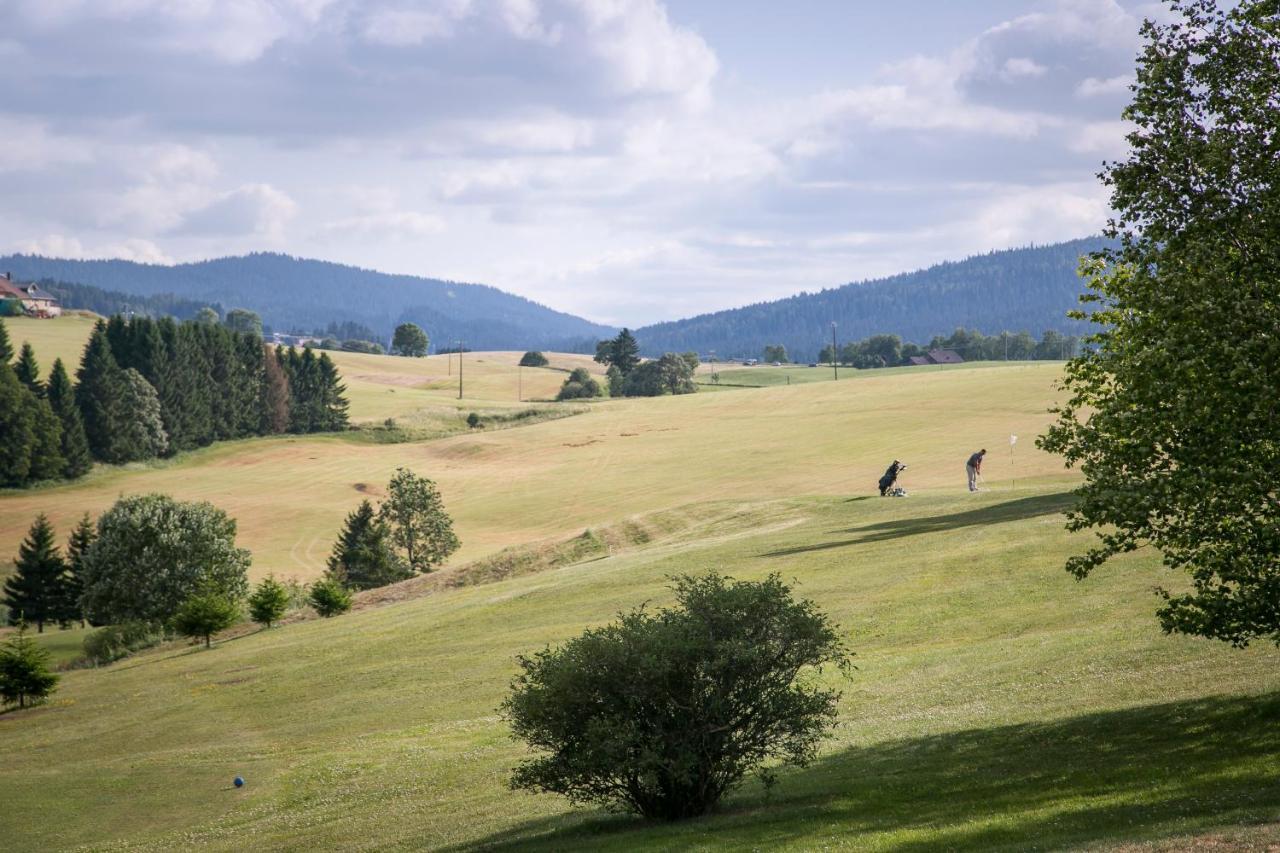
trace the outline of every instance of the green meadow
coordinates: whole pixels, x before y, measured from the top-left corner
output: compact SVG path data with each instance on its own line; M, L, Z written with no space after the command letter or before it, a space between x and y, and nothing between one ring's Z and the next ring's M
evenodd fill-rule
M13 554L34 512L47 511L63 531L82 511L100 511L123 493L156 490L213 501L239 519L241 542L254 552L254 573L316 578L343 516L403 464L438 481L465 547L439 575L364 594L356 611L331 620L300 619L268 631L240 628L208 649L175 643L99 669L69 670L51 702L31 711L0 714L1 837L7 849L742 850L1266 849L1280 841L1280 651L1161 634L1152 586L1181 584L1148 550L1129 555L1082 583L1069 578L1062 563L1090 540L1063 528L1075 476L1032 444L1047 422L1061 365L1040 363L855 374L858 381L800 383L649 400L599 401L568 417L417 442L377 444L345 437L263 439L220 445L153 466L99 470L80 483L0 494L0 554ZM812 766L784 769L774 790L751 781L706 819L661 825L506 788L505 778L524 753L497 714L520 655L562 641L637 605L670 602L669 576L713 569L748 580L778 572L834 617L857 656L850 678L824 673L842 692L839 723ZM451 404L430 361L338 355L353 392L356 419L411 418ZM468 354L462 366L490 379L465 405L500 410L527 404L505 398L518 354ZM905 500L875 497L875 481L893 457L907 461ZM991 448L985 492L964 491L964 457L981 445Z

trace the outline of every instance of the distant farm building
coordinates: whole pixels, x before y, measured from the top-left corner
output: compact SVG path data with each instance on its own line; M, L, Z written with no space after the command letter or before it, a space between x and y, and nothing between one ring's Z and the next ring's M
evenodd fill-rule
M57 316L62 312L57 298L34 283L21 283L13 281L10 274L6 272L0 280L0 302L10 303L15 302L21 307L21 312L31 316L48 318Z
M959 354L952 350L946 349L935 349L929 351L926 355L920 356L914 356L909 359L911 365L918 366L946 364L959 364L965 361Z

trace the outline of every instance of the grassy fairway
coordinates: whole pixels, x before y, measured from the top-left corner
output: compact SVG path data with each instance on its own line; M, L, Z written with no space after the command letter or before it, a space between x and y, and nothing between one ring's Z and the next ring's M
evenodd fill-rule
M1063 494L1051 486L1010 493L931 495L903 500L821 497L719 503L704 526L629 554L231 640L208 651L187 648L143 655L106 669L70 672L53 704L28 713L0 715L6 809L0 810L0 835L15 850L120 842L134 849L352 848L669 849L1015 849L1108 845L1209 833L1228 839L1241 830L1260 844L1277 840L1274 828L1230 828L1280 819L1280 667L1275 648L1234 651L1218 643L1161 636L1152 617L1151 584L1168 580L1151 556L1131 557L1082 585L1067 579L1060 562L1082 539L1062 531ZM556 797L509 793L502 780L521 754L494 713L513 670L513 656L565 638L645 600L666 602L665 575L714 566L748 579L779 571L836 617L858 654L858 670L844 686L840 726L814 767L787 772L769 799L754 783L728 801L720 815L682 825L656 825L568 807ZM239 773L249 784L237 792L229 783Z
M1044 428L1059 365L1030 363L994 369L932 371L904 376L868 372L855 382L832 382L725 393L596 403L587 414L506 431L484 432L421 444L363 445L336 437L286 437L221 444L163 464L102 469L78 483L0 495L0 555L14 553L34 514L44 510L63 532L85 511L99 513L123 493L162 491L183 499L207 499L239 519L241 543L254 552L254 575L276 574L310 578L318 574L344 516L366 495L376 495L397 466L405 465L439 482L464 544L458 560L615 520L625 515L726 498L753 500L796 494L866 495L894 457L911 465L902 480L909 489L962 489L964 458L982 445L992 449L986 473L994 488L1009 488L1012 477L1063 478L1060 462L1036 450L1029 439ZM1016 471L1009 466L1008 434L1022 434Z

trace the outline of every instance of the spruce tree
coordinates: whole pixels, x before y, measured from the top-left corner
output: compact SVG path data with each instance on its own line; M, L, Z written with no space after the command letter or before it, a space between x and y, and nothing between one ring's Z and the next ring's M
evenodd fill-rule
M20 624L18 634L0 646L0 699L6 704L17 704L20 709L40 701L52 693L60 677L49 670L49 654L25 634L25 625Z
M259 433L264 434L278 434L288 431L290 422L290 392L289 383L276 351L263 346L263 375L260 400L260 420Z
M13 352L7 329L3 321L0 321L0 365L8 364L11 360L13 356Z
M112 353L106 332L107 325L99 320L86 346L77 375L76 400L80 411L89 448L95 459L111 462L116 462L115 441L129 413L121 410L119 399L122 389L122 373Z
M337 431L346 429L348 425L348 411L349 403L345 395L346 390L336 366L325 352L318 359L317 369L320 397L318 409L320 421L318 429L325 431Z
M34 482L61 478L65 469L65 461L61 449L61 423L47 400L28 390L25 392L24 403L31 411L34 439L31 454L29 473L29 480Z
M39 379L39 366L33 348L29 342L23 342L18 360L13 366L15 374L22 383L35 394L40 397L44 392L44 388Z
M3 602L8 607L10 624L17 624L23 620L36 623L38 633L42 633L46 622L59 621L65 600L63 577L66 567L55 542L54 531L46 516L41 512L32 525L26 539L20 546L15 565L15 574L5 581Z
M413 576L413 571L398 559L391 548L389 529L377 516L373 507L368 500L364 500L356 510L348 515L343 529L328 561L328 576L350 588L360 590L383 586Z
M17 378L10 366L0 362L0 486L17 487L25 485L29 479L33 449L36 445L36 427L33 407L29 405L30 393Z
M61 359L55 359L46 388L46 398L61 427L61 452L64 462L62 476L73 480L85 474L93 467L82 419L75 401L75 391Z
M84 590L84 563L85 555L96 538L96 530L91 520L90 515L86 512L71 533L66 547L66 571L63 577L63 602L60 619L67 621L79 621L83 627L86 622L80 600Z
M236 437L243 437L258 434L262 418L261 402L265 376L266 360L261 338L252 334L246 333L236 335L236 354L239 365L237 386L233 389L234 405L236 416Z
M268 576L256 586L248 600L250 616L256 622L270 628L273 622L277 621L286 613L289 602L289 593L285 586L279 582L272 576Z

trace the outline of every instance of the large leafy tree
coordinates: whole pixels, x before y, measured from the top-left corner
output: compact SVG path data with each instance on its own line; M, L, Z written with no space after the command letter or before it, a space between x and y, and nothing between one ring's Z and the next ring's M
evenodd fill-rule
M1242 646L1259 637L1280 643L1280 363L1280 10L1275 0L1247 0L1225 9L1211 0L1172 2L1176 21L1146 24L1133 101L1124 114L1133 123L1128 160L1108 165L1103 174L1117 214L1109 229L1121 245L1089 263L1092 318L1103 325L1086 353L1068 364L1065 383L1069 396L1041 444L1080 468L1086 478L1068 522L1072 529L1099 528L1098 545L1069 561L1068 570L1082 579L1112 556L1151 543L1169 568L1188 573L1189 580L1160 591L1159 619L1165 630L1216 638Z
M234 308L227 312L224 322L227 328L234 332L255 337L261 339L263 332L263 325L260 315L250 309Z
M538 751L515 770L510 785L631 810L648 817L671 820L702 815L749 773L771 759L803 766L814 757L819 741L834 722L838 693L820 679L799 677L825 665L847 669L849 657L835 626L812 602L798 600L776 574L756 583L710 575L675 579L676 607L652 612L641 607L602 627L592 629L562 646L517 659L521 669L502 708L516 735Z
M402 323L395 328L392 343L392 351L403 356L420 357L427 355L429 344L429 338L425 331L415 324L411 323Z
M63 613L65 597L64 582L65 563L55 542L55 533L47 517L42 512L34 521L25 540L21 543L15 565L15 573L5 581L3 602L8 609L11 624L17 624L23 621L36 624L38 632L43 632L45 623L59 621Z
M231 599L243 598L248 589L246 574L251 559L248 551L235 546L236 522L208 502L181 502L161 493L123 497L98 519L97 538L83 556L84 612L91 621L112 623L129 620L166 622L189 597L205 593L218 594Z
M405 563L415 572L427 573L445 560L461 546L453 528L451 518L445 509L439 490L434 482L405 468L398 468L388 485L388 495L379 508L378 516L389 528L392 542L403 552Z
M46 398L61 427L61 452L64 462L62 476L73 479L82 476L92 468L92 460L80 412L76 405L74 388L61 359L55 359L46 387Z
M148 459L164 455L168 447L168 437L164 428L160 401L154 388L136 369L130 368L123 371L120 378L121 391L119 401L123 411L129 412L129 417L123 420L113 442L113 454L109 461L122 462Z
M328 561L327 570L331 578L352 589L362 590L386 585L411 577L414 572L395 554L390 541L390 532L385 522L381 520L368 500L364 500L356 510L349 514Z

